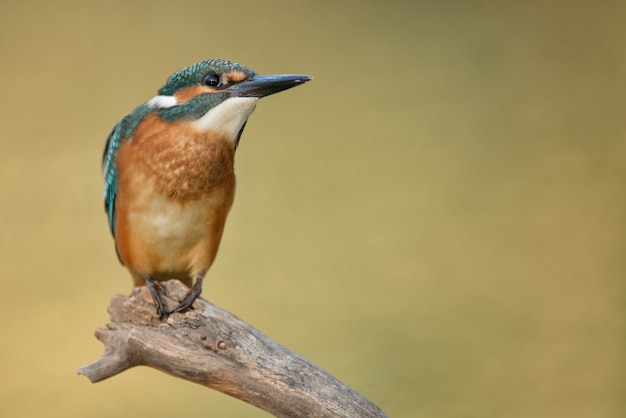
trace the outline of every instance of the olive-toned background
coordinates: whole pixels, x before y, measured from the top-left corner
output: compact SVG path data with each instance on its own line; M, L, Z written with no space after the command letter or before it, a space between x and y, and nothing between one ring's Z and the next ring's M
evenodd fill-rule
M105 1L69 2L53 1L3 3L0 15L0 305L3 313L0 352L0 413L3 417L218 416L262 417L268 414L231 398L147 368L137 368L94 386L74 371L103 353L92 331L108 322L106 307L113 294L130 292L131 278L117 262L101 201L100 155L107 132L124 114L151 97L173 71L203 59L219 57L237 61L262 73L305 73L317 77L310 84L261 100L248 125L237 154L238 190L218 258L208 275L204 296L316 363L362 393L392 417L616 417L625 416L626 220L626 2L319 1Z

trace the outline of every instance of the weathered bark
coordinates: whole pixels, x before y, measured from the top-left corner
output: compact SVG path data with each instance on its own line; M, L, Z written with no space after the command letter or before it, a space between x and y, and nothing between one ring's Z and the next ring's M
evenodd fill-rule
M280 417L385 417L384 413L372 403L332 376L307 360L277 343L244 321L200 298L194 302L193 309L181 314L173 314L163 321L159 320L149 292L145 287L138 287L128 296L116 296L110 301L109 311L111 322L106 329L96 329L96 336L105 346L105 353L100 359L79 369L78 373L86 376L93 382L98 382L137 365L149 366L174 376L209 387L242 400ZM166 302L173 306L186 293L187 288L179 282L173 280L161 284L168 295Z

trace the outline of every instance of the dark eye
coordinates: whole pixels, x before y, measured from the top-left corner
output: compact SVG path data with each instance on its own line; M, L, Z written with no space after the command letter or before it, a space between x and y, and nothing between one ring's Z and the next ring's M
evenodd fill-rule
M208 86L212 87L216 87L220 85L220 80L218 76L214 74L208 73L210 74L205 75L203 79L203 83Z

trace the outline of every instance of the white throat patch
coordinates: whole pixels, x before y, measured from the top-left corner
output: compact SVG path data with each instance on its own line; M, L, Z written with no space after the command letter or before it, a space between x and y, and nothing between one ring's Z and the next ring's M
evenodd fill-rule
M200 132L213 131L223 133L234 143L242 127L254 110L259 99L252 97L231 97L214 107L201 117L192 123L192 126Z

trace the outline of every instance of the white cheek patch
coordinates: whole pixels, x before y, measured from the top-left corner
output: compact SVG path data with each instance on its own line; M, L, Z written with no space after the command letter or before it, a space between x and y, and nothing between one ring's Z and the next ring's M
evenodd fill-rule
M193 127L201 132L212 131L219 132L225 134L233 144L236 140L239 132L255 108L258 98L250 97L231 97L214 107L201 117L192 123Z
M179 103L175 97L171 96L160 95L154 97L147 102L147 105L151 107L160 109L172 107L177 105Z

